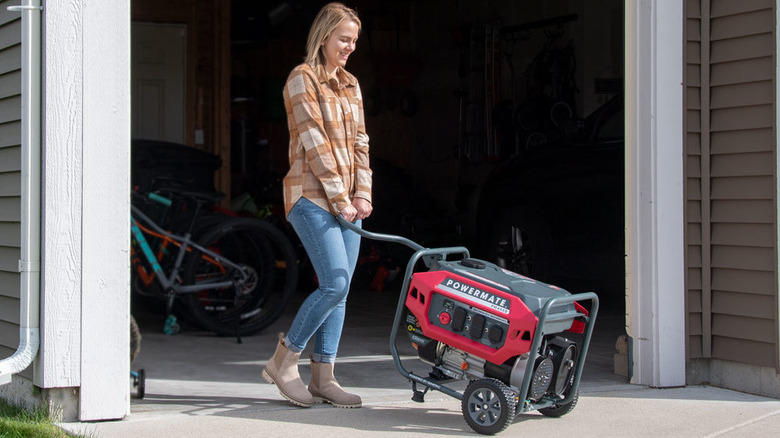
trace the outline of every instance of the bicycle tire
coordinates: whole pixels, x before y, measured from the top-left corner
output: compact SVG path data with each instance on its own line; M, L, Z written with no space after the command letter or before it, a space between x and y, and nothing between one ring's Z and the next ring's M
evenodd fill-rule
M291 244L283 233L263 220L252 218L229 218L203 234L197 243L202 247L215 252L237 264L241 265L257 276L256 284L250 289L241 291L234 286L218 289L209 289L195 293L182 294L182 298L191 315L202 327L219 335L248 336L259 332L270 325L281 316L297 287L298 266L296 256ZM208 278L214 279L215 275L224 279L231 278L236 273L208 258L199 250L193 249L186 260L183 283L191 285Z
M130 314L130 363L132 363L140 352L142 338L139 327L134 317Z

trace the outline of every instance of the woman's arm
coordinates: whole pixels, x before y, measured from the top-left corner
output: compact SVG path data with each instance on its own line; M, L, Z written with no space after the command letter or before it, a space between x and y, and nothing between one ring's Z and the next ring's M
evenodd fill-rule
M358 115L357 132L354 151L355 156L356 190L355 198L360 198L364 199L370 204L372 201L372 170L370 169L369 150L369 138L366 132L366 127L364 113L363 102L361 90L359 85L357 85L358 109Z

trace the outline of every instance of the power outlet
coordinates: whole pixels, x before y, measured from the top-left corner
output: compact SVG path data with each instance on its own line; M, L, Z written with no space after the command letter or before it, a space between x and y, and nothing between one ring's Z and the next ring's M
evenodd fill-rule
M201 129L196 129L194 134L194 140L195 144L200 145L204 144L204 131Z

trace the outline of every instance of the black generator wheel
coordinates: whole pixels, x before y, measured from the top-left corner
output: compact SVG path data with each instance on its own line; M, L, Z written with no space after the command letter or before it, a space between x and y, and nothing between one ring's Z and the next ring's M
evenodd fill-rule
M473 430L481 434L490 435L503 431L514 419L517 401L515 393L499 380L487 378L472 380L467 387L463 395L462 404L462 410L465 420Z
M579 392L577 392L573 398L571 402L563 405L556 405L546 408L539 409L539 412L543 415L549 417L560 417L572 411L576 405L578 400Z

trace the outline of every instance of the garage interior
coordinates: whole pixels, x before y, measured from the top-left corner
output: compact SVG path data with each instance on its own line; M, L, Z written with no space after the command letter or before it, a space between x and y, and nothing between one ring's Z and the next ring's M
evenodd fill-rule
M344 4L357 10L363 26L356 50L346 68L361 81L374 175L374 213L363 225L369 230L403 235L428 247L466 245L475 256L574 292L596 291L602 303L595 335L613 351L616 337L624 332L625 316L623 127L622 110L624 34L623 0L515 1L354 0ZM281 215L281 179L287 170L288 133L281 91L289 71L302 61L308 28L323 2L295 0L263 1L177 0L161 3L150 0L133 0L133 137L139 139L180 143L221 158L221 166L213 171L213 188L228 195L222 205L243 213L265 211ZM405 266L407 253L364 240L353 293L391 295L401 286L399 277L377 280L379 268ZM161 331L162 319L146 301L134 298L133 309L143 331ZM294 313L311 283L304 280L287 313ZM361 312L372 300L356 299L347 311Z

